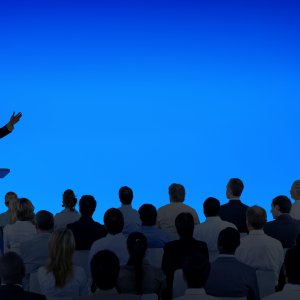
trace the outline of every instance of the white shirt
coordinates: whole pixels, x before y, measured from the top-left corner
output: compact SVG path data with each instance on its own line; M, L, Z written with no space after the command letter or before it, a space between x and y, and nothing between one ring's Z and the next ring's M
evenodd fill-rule
M283 289L283 290L270 295L262 299L265 300L299 300L300 298L300 285L296 284L286 284Z
M178 300L214 300L221 299L206 294L204 288L201 288L197 289L186 289L185 295L180 297L172 298L175 300L175 299Z
M73 266L73 274L72 278L69 278L63 288L59 288L55 286L55 280L54 276L52 272L48 273L47 269L44 267L40 267L38 270L38 279L41 291L41 293L47 296L60 297L68 297L83 296L88 294L88 281L84 269L78 266Z
M256 269L261 270L270 270L274 271L278 278L279 273L281 268L284 261L284 251L281 242L265 234L263 230L251 230L248 235L243 237L240 241L240 245L237 249L235 253L236 258L240 261Z
M126 241L127 241L126 237L121 233L115 235L107 234L107 236L100 239L94 242L91 248L89 255L89 263L90 263L94 255L98 252L102 250L109 250L115 253L119 259L120 263L121 266L127 264L129 258Z
M79 212L75 210L73 211L67 208L58 213L54 216L54 229L62 228L66 228L67 225L71 223L73 223L79 220L81 216Z
M119 208L118 209L122 212L124 219L124 225L123 232L125 235L129 235L131 232L138 231L141 224L141 222L138 211L134 209L133 209L131 205L127 205L121 204L123 205Z
M300 220L300 200L295 200L295 201L292 206L290 212L290 216L295 219Z
M32 239L36 234L36 229L34 225L33 225L31 221L17 221L13 224L10 224L5 226L3 230L4 248L4 253L8 252L9 251L13 251L19 254L20 254L20 244L25 241Z

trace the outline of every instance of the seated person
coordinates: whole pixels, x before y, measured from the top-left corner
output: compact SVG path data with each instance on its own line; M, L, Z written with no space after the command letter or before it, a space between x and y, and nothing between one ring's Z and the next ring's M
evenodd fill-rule
M104 226L99 223L94 221L92 217L97 205L96 201L94 197L90 195L85 195L80 198L79 204L80 212L81 216L79 220L73 223L67 225L67 228L72 231L75 239L76 250L89 250L94 242L99 239L107 235L107 232Z
M18 198L17 199L17 194L14 192L7 192L5 195L5 199L4 203L7 208L7 211L1 214L0 215L0 227L3 227L7 225L16 221L17 220L13 220L12 215L12 211Z
M146 236L148 245L148 248L163 248L167 242L171 241L172 239L169 233L168 233L162 229L158 228L156 224L157 218L157 212L155 207L151 204L143 204L139 209L139 213L142 224L142 225L139 230L141 232Z
M292 205L290 212L290 216L295 219L300 220L300 180L295 180L292 185L290 191L291 198L295 200L293 204Z

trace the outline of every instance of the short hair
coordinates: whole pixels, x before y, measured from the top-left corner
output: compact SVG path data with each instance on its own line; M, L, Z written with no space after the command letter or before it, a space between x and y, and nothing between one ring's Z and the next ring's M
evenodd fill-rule
M113 289L116 285L118 280L120 269L120 265L119 260L116 254L109 250L101 250L94 255L90 263L92 279L93 280L91 289L94 293L97 287L102 290L106 290Z
M122 232L124 225L124 218L122 213L119 209L113 208L111 208L107 210L104 215L104 224L106 228L108 233L114 235Z
M267 215L265 209L261 207L257 206L251 206L253 207L248 207L246 212L246 216L248 224L254 228L256 230L262 229L266 223L267 221Z
M92 216L96 208L97 204L95 198L91 195L83 195L80 199L79 204L79 208L81 215L88 216Z
M288 280L288 283L292 284L296 284L299 285L300 283L300 248L298 247L295 247L288 249L285 256L284 265L286 273L286 276Z
M157 211L154 205L150 204L143 204L138 210L142 225L147 226L152 226L156 224L157 216Z
M15 192L11 191L10 191L6 193L5 196L5 205L8 206L9 206L9 203L11 199L12 199L16 200L17 198L17 194Z
M16 253L11 251L10 252L6 252L1 258L0 256L0 276L2 284L21 284L23 279L25 275L25 267L21 257Z
M131 188L127 186L124 186L119 189L119 198L122 204L127 205L131 204L133 199L133 192Z
M48 211L44 210L41 210L36 214L35 219L37 228L41 230L52 230L54 226L54 218L52 213Z
M220 201L217 199L213 197L209 197L204 201L203 206L205 216L210 217L214 216L218 216L219 215L220 207Z
M189 238L193 236L194 226L194 219L191 213L185 212L183 212L178 215L175 220L175 224L177 232L181 239L182 238Z
M300 180L295 180L292 185L294 189L298 192L300 192Z
M227 254L234 254L236 249L237 249L240 244L240 234L237 229L229 227L227 227L220 232L218 238L218 248L220 253Z
M207 258L202 255L198 253L193 254L185 257L182 268L184 277L187 283L189 289L190 288L203 288L208 278L210 271L210 263Z
M63 204L62 206L67 208L74 212L76 204L77 203L77 199L73 190L69 189L68 189L64 191L63 196Z
M16 206L16 215L18 220L21 221L34 221L34 207L31 201L26 198L20 198Z
M276 197L272 200L273 206L277 206L276 205L279 207L279 211L282 213L289 213L291 209L292 205L291 201L287 196L281 195Z
M169 186L169 192L170 200L173 202L184 202L185 198L185 189L183 185L175 183L174 183Z
M231 178L228 183L227 186L230 190L233 196L235 196L240 197L243 191L244 187L244 185L241 179L237 178Z

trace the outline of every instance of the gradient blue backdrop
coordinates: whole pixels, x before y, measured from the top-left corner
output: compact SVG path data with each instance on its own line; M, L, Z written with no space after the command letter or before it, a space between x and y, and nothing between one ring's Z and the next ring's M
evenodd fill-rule
M251 205L258 204L269 210L271 199L280 194L289 195L291 182L299 177L300 42L300 1L90 1L0 1L0 95L1 101L0 120L4 126L13 111L23 111L23 117L13 134L1 140L1 167L11 168L11 174L0 182L1 197L10 189L32 200L37 210L48 209L54 213L61 210L61 195L66 188L73 188L79 199L82 194L93 194L99 203L95 217L101 222L105 209L118 206L118 188L123 185L130 185L135 192L134 207L138 208L143 202L152 203L158 207L168 202L167 188L172 181L182 183L187 189L186 203L195 207L203 221L202 204L206 197L213 195L225 203L225 187L229 177L239 177L246 183L242 200ZM5 210L1 202L0 210Z

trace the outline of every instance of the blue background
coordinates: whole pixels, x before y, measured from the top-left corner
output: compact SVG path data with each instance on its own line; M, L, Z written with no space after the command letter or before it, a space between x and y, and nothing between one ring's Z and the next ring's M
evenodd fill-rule
M240 177L246 186L241 199L246 203L262 205L269 212L272 198L280 194L289 195L290 186L299 175L300 41L300 1L111 1L0 1L0 74L1 124L5 124L13 111L23 111L23 117L13 133L1 141L1 167L11 168L11 174L1 181L0 192L2 198L9 189L32 200L37 210L47 209L55 213L61 210L61 199L63 191L68 188L73 189L79 198L84 194L93 194L98 202L95 218L102 222L103 214L108 207L119 207L118 190L120 186L130 185L135 193L133 205L136 209L143 203L152 203L158 207L168 203L168 186L173 182L183 183L187 190L186 203L195 207L203 221L202 204L206 197L214 196L225 204L225 187L229 178ZM1 202L0 210L5 210Z

